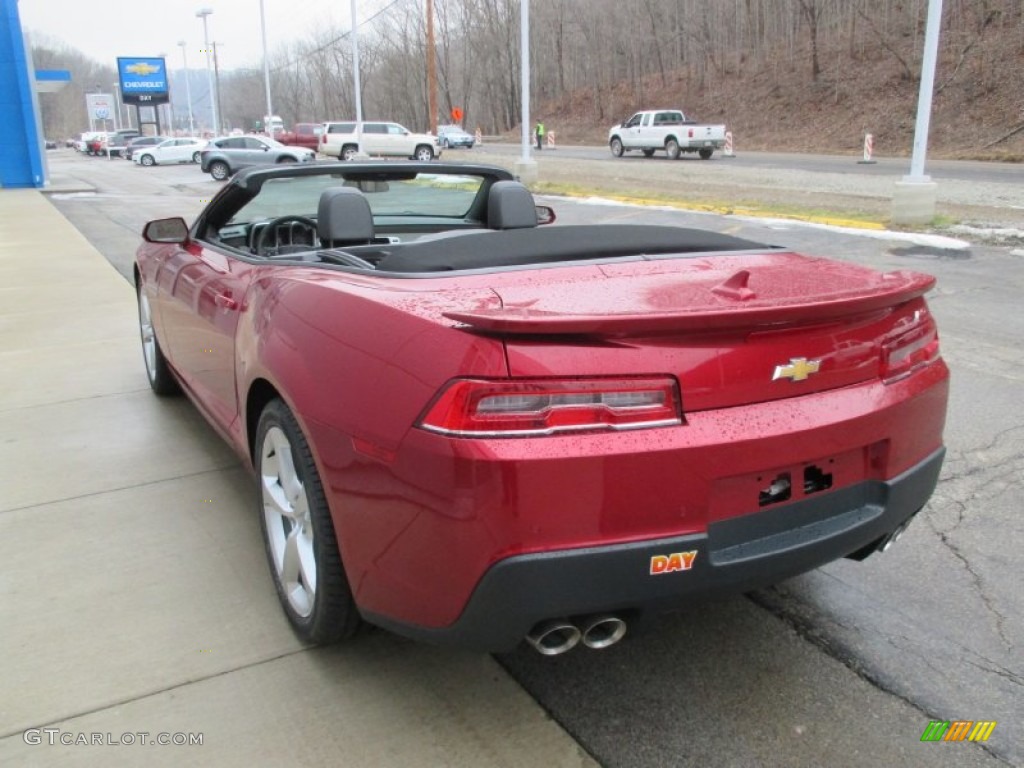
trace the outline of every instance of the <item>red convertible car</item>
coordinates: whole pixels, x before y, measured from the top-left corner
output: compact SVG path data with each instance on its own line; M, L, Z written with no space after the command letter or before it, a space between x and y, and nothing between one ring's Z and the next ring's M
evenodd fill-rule
M563 226L503 169L457 163L326 163L245 170L228 182L191 226L178 217L147 223L135 268L144 361L155 393L184 392L253 469L270 570L286 615L302 639L326 643L348 637L363 620L416 639L492 651L511 649L525 639L544 654L615 644L639 612L683 605L691 597L768 585L843 557L860 559L889 546L926 502L940 475L949 376L925 297L935 280L913 272L882 272L711 232L668 226L601 224Z

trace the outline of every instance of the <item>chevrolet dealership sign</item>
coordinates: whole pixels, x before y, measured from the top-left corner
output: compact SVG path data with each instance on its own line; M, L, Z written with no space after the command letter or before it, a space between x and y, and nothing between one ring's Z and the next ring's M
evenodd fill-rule
M167 103L169 99L169 89L166 65L163 58L118 57L117 61L122 101L129 104L153 105Z

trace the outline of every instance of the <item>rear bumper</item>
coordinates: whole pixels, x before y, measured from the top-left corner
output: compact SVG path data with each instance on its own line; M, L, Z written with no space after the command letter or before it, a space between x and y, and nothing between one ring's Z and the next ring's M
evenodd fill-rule
M869 480L825 494L753 513L710 523L705 533L594 547L512 556L494 563L482 577L460 617L446 628L423 627L363 611L368 621L417 640L488 651L510 650L541 620L596 612L671 608L699 596L743 591L777 582L844 557L892 533L921 510L937 484L945 450L941 448L920 463L890 480ZM695 552L691 567L652 574L652 558Z

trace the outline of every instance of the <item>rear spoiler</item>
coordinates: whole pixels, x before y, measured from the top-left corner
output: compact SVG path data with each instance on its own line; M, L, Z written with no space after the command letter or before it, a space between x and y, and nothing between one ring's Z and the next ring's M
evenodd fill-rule
M605 336L620 336L656 333L735 329L824 321L891 308L924 295L935 285L936 279L926 274L900 271L884 274L885 282L891 284L872 289L870 293L853 292L849 295L833 294L827 298L803 301L789 299L773 302L769 299L727 302L729 297L717 299L710 296L707 305L656 313L588 314L571 314L520 307L442 313L445 317L486 333L517 335L544 335L563 334Z

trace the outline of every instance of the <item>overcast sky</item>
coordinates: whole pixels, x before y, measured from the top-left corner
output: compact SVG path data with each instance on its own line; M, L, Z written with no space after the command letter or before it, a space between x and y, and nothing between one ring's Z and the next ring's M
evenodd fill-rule
M23 28L36 36L60 41L103 64L115 67L118 56L154 57L165 54L171 73L182 66L182 51L177 41L186 40L189 69L205 67L203 23L195 14L203 6L214 10L207 20L210 41L217 43L219 68L262 67L262 44L259 0L140 0L125 3L100 0L19 0L19 12ZM333 25L343 30L350 27L350 0L263 0L266 16L267 44L271 57L278 46L313 36L317 30ZM362 22L383 5L382 0L357 0L357 12Z

